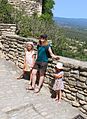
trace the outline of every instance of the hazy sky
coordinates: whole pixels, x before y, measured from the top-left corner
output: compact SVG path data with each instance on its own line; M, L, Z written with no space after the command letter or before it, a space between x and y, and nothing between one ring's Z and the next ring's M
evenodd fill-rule
M53 11L54 17L58 17L73 18L87 18L87 0L54 0L55 2L54 10Z

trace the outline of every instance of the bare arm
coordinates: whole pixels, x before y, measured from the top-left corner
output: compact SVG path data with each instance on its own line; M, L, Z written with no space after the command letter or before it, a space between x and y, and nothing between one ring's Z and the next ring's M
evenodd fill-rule
M63 78L63 74L54 74L55 79L59 78Z
M25 70L26 64L26 49L25 51L24 62L23 70L24 68Z
M52 58L56 59L60 59L59 58L58 56L53 54L51 47L50 46L48 50Z
M32 60L33 60L32 63L33 63L32 66L33 67L35 63L35 55L33 53Z
M37 53L35 56L35 59L37 59L38 55Z

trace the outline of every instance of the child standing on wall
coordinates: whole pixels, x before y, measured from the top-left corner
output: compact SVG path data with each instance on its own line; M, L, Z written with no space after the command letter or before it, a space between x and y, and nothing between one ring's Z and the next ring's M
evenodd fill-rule
M21 79L22 75L24 75L25 72L26 74L26 72L30 74L30 79L29 84L31 84L32 74L32 69L34 65L35 61L35 55L34 57L35 53L33 48L34 46L33 42L27 42L26 45L26 47L24 59L23 73L20 77L16 78L19 79Z
M64 89L63 78L64 78L63 65L62 63L58 62L55 67L55 73L54 74L55 82L53 86L53 90L55 91L56 95L55 101L58 101L60 104L62 96L62 92Z

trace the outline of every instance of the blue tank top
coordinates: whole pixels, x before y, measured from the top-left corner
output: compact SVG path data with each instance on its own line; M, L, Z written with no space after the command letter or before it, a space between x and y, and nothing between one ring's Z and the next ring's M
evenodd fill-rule
M48 62L48 57L46 52L46 48L47 50L50 46L51 45L43 46L38 45L37 48L37 52L38 56L36 61L39 62Z

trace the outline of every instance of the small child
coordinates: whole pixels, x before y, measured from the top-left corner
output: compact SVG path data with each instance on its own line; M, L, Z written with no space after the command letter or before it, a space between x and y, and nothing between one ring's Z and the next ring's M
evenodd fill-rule
M24 59L23 73L20 77L16 78L18 79L22 79L21 78L24 74L25 72L29 72L30 74L30 80L29 84L31 84L32 74L32 69L34 65L35 61L35 56L34 55L35 53L33 48L34 46L33 42L27 42L26 45L26 47Z
M62 63L58 62L56 66L55 67L55 71L56 71L54 75L55 81L54 86L53 84L53 89L56 93L56 96L55 101L61 102L62 94L62 90L64 90L63 78L64 78L63 65Z

